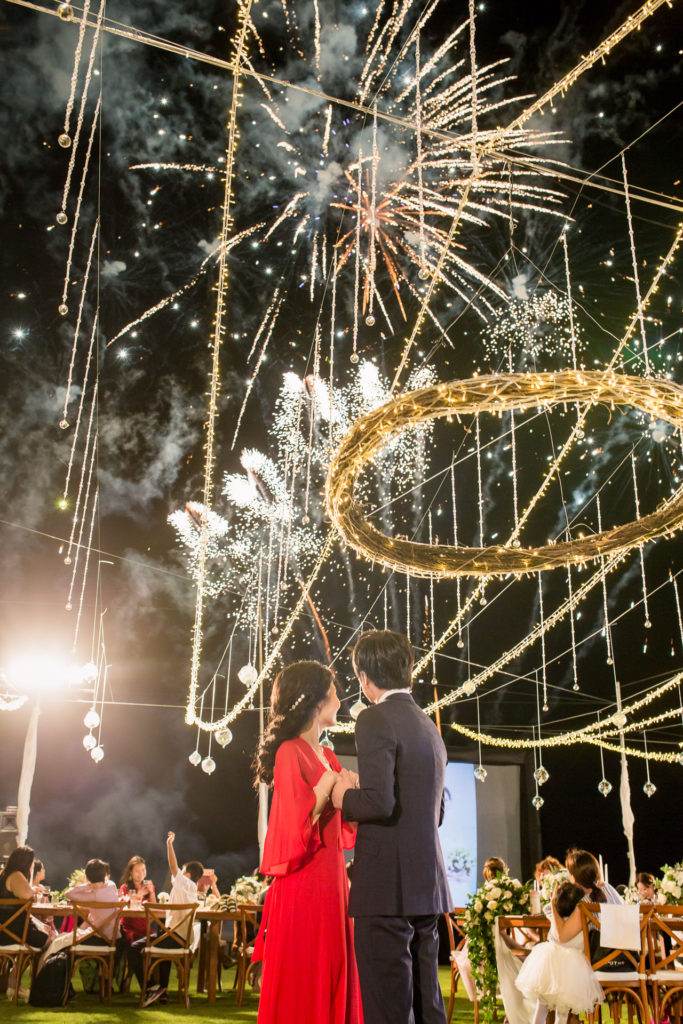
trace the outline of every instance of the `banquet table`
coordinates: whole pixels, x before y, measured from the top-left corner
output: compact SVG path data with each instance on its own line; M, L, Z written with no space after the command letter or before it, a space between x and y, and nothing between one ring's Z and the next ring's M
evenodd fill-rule
M200 953L199 977L204 979L208 1003L216 1002L221 934L223 923L230 921L235 922L235 936L240 956L238 963L238 975L246 972L247 945L246 940L246 926L249 921L255 923L254 910L240 909L232 910L205 908L200 905L195 916L196 921L208 923L208 942L199 945L201 951L205 951L206 959L203 963ZM73 916L73 906L69 903L35 903L31 914L39 918ZM122 914L123 918L139 918L145 914L143 910L126 906Z

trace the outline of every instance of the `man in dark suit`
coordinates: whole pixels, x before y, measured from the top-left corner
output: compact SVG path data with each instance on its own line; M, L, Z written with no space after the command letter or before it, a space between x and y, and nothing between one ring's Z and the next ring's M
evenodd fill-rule
M332 799L348 821L359 822L348 913L354 918L355 942L365 1024L445 1024L445 1011L438 980L437 960L438 948L437 924L439 915L449 909L450 898L438 835L443 809L443 797L447 752L438 730L410 696L413 649L405 636L386 630L363 633L357 642L352 657L354 671L371 706L361 713L356 724L359 782L355 789L353 775L345 772L333 790Z

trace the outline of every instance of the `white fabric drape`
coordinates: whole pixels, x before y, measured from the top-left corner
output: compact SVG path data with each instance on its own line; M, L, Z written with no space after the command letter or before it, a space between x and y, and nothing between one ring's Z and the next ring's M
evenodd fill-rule
M524 998L515 985L515 980L521 968L521 960L513 955L512 951L508 948L501 938L497 917L493 926L493 932L500 992L505 1010L505 1014L509 1024L531 1024L535 1013L536 1002Z
M25 740L17 803L17 819L18 845L25 845L27 839L31 792L35 769L37 750L38 721L40 714L40 704L37 699L31 711Z
M624 737L622 732L621 737L621 775L619 788L622 816L623 830L627 840L629 868L629 886L635 886L636 866L634 847L634 816L631 805L630 784L627 759L624 749Z

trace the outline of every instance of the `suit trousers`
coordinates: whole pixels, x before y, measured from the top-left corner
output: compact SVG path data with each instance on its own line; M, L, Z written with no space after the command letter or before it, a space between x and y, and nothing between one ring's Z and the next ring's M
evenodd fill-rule
M411 917L375 916L371 917L359 916L354 918L354 942L361 990L364 1024L445 1024L446 1018L443 1000L438 978L438 914Z

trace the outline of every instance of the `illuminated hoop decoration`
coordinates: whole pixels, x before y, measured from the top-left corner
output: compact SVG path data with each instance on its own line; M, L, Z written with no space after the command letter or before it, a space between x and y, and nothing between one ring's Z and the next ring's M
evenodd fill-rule
M671 382L618 374L613 371L580 371L566 370L552 373L502 374L452 381L405 394L363 416L348 432L331 463L326 487L327 513L345 541L365 557L402 572L425 577L489 576L520 575L587 562L614 552L626 552L642 543L683 528L683 486L650 514L623 525L579 539L532 548L518 548L506 546L464 547L424 544L382 534L369 523L354 496L356 483L365 465L384 448L393 436L412 426L438 418L489 413L500 415L505 411L578 402L632 407L683 429L683 388Z

